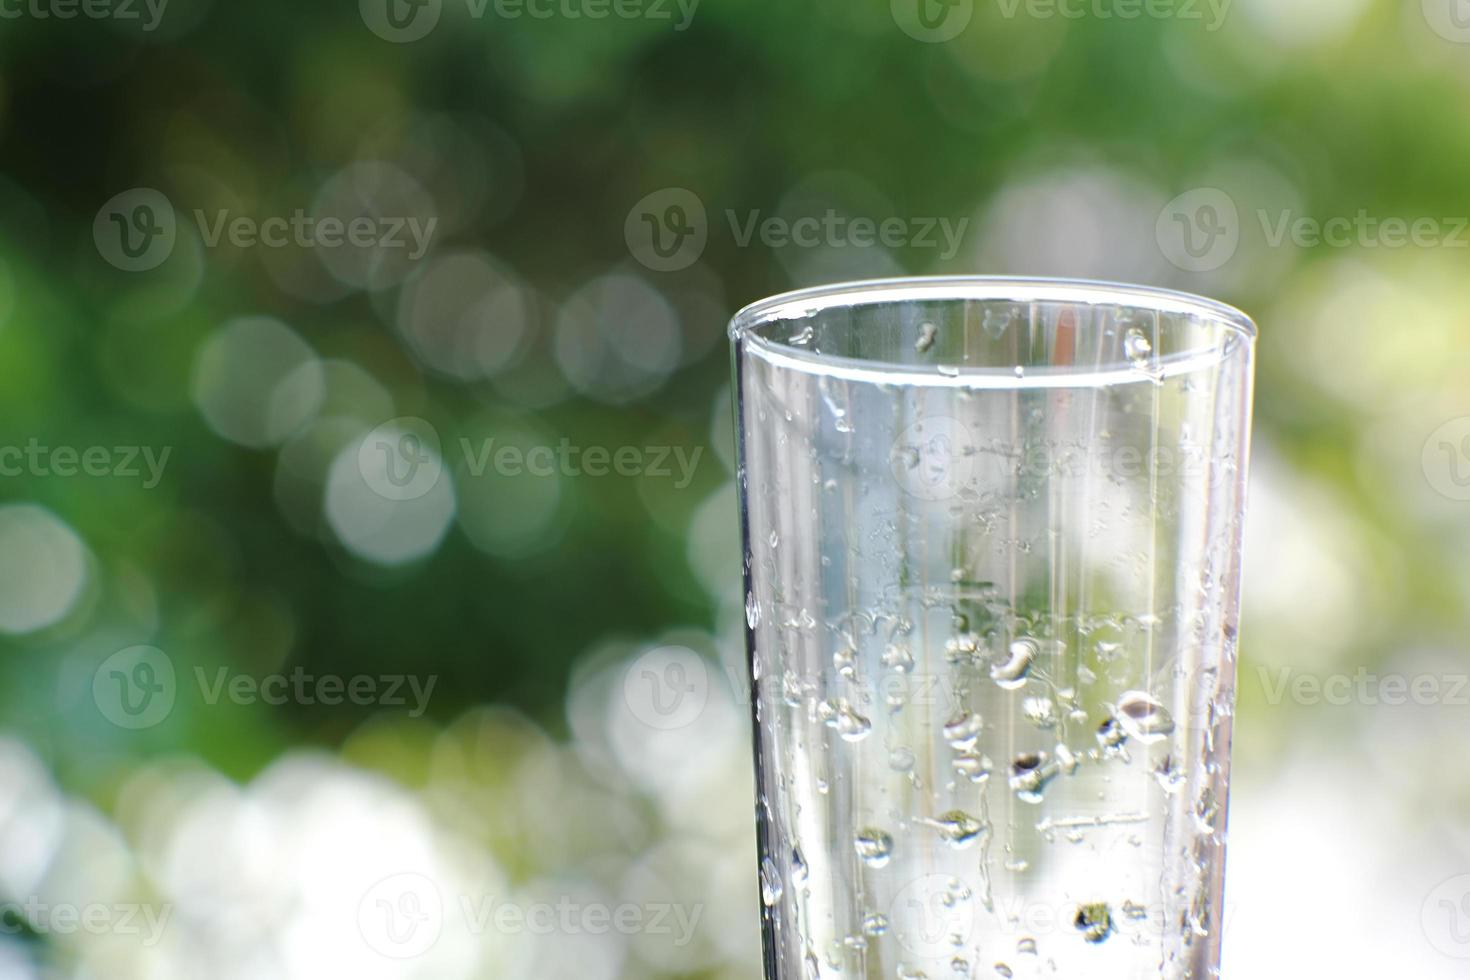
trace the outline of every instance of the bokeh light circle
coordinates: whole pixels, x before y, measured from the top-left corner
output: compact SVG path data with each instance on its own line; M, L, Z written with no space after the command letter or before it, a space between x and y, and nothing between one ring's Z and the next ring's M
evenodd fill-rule
M192 396L210 428L225 439L254 449L278 445L309 422L316 414L325 396L325 378L321 362L308 344L282 322L270 317L244 317L229 322L213 334L201 348L193 367Z
M22 635L50 627L64 619L77 603L88 581L88 560L86 548L74 531L47 509L30 503L0 506L0 634Z
M456 513L457 503L451 480L437 479L422 495L402 500L390 499L372 487L391 484L385 457L362 451L366 436L346 446L333 461L326 483L324 507L327 521L340 543L356 556L379 565L396 566L424 558L437 548ZM442 459L432 458L423 464L427 470L442 468ZM371 481L365 476L363 466L379 465L379 472L370 471Z
M436 370L462 380L477 380L493 376L513 364L533 323L533 297L530 291L498 262L483 252L458 252L434 259L421 274L408 282L401 294L397 321L399 329L421 361Z
M565 376L579 392L594 399L614 404L632 401L661 387L681 359L681 338L676 314L665 298L643 279L628 274L610 274L587 283L568 298L557 316L554 355Z

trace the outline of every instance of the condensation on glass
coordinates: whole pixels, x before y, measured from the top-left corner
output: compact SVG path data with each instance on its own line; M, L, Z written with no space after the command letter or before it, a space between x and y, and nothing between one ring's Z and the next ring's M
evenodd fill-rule
M772 980L995 977L1106 980L1216 977L1223 918L1223 870L1254 327L1239 311L1193 296L1105 284L959 278L858 283L787 294L747 307L732 323L737 379L748 634L757 729L758 825L767 976Z

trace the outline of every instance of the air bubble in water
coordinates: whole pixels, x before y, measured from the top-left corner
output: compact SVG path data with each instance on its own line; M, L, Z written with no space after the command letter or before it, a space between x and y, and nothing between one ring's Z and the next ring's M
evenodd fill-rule
M870 828L859 832L854 839L854 844L857 854L869 867L882 868L888 864L892 856L893 844L892 837L884 831Z
M983 730L984 725L982 716L963 709L944 725L944 735L951 748L963 752L974 748Z
M1015 690L1025 685L1031 668L1039 651L1037 643L1029 638L1019 638L1010 645L1008 659L1003 663L992 665L990 672L991 679L1001 688L1007 690Z
M1166 709L1149 694L1137 691L1130 691L1121 696L1117 708L1117 718L1128 735L1145 744L1157 742L1171 734L1175 727L1172 717Z

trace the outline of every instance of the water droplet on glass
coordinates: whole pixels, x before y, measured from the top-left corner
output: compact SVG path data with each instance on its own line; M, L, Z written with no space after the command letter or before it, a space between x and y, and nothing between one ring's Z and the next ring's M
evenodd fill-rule
M1165 793L1172 795L1178 792L1185 782L1185 773L1175 762L1172 756L1166 756L1154 770L1154 776Z
M1011 309L1000 310L994 309L986 309L983 315L982 322L982 329L986 335L993 339L998 339L1008 330L1015 319L1015 311Z
M1030 937L1022 937L1017 944L1017 950L1019 954L1028 955L1038 955L1038 948L1036 940Z
M1076 755L1067 745L1059 743L1055 749L1055 755L1060 771L1068 776L1074 774L1079 767L1080 761Z
M887 917L881 914L874 913L866 916L863 922L863 931L866 935L875 937L880 936L887 932L889 925Z
M1110 716L1101 723L1096 733L1096 737L1099 747L1108 753L1116 749L1126 740L1127 735L1123 728L1116 718Z
M870 828L860 831L854 839L855 850L860 858L870 867L881 868L888 864L892 855L893 845L892 837L884 831Z
M762 860L760 880L761 878L761 892L763 904L768 908L773 907L779 903L783 894L783 886L780 874L773 861L768 857Z
M891 644L886 647L881 659L883 666L904 673L911 671L915 663L913 656L906 646Z
M1013 977L1013 972L1008 965L1002 962L997 962L994 968L997 975L1008 980Z
M991 666L990 677L1000 688L1007 690L1015 690L1025 685L1031 668L1039 652L1039 648L1035 640L1028 638L1021 638L1014 641L1009 648L1007 661Z
M1027 697L1022 704L1022 713L1031 723L1044 730L1054 728L1057 723L1056 708L1055 703L1048 697Z
M906 747L899 747L892 750L889 757L889 765L892 770L899 772L908 772L914 768L916 761L914 752Z
M1080 907L1074 921L1075 926L1083 934L1083 939L1090 943L1098 944L1106 940L1113 933L1113 922L1107 903L1093 903Z
M1021 801L1035 804L1041 802L1043 790L1053 775L1048 766L1048 758L1046 752L1026 752L1016 756L1011 765L1009 784Z
M801 707L805 702L807 690L806 685L798 675L790 670L784 673L782 685L782 694L784 703L789 707Z
M953 664L973 663L981 640L972 632L966 632L946 640L945 653L947 661Z
M1137 691L1130 691L1121 696L1117 708L1117 716L1121 725L1129 736L1145 744L1157 742L1172 733L1175 727L1172 717L1166 709L1149 694Z
M925 322L920 325L920 334L915 344L915 351L922 354L927 352L932 348L938 333L938 329L933 323Z
M960 373L959 367L952 365L942 364L937 367L940 374L946 377L957 378Z
M957 773L977 784L987 782L994 766L988 757L970 754L959 754L952 760L953 767Z
M943 726L944 735L951 748L963 752L974 748L983 730L984 725L982 716L963 709Z
M793 884L799 887L804 886L809 878L809 869L799 848L793 848L791 861L792 877Z
M842 678L852 680L856 675L856 652L849 648L834 651L833 658L834 668Z
M749 628L753 630L757 628L760 622L760 605L752 593L748 593L746 601L746 620Z
M1152 343L1142 330L1135 327L1126 332L1124 340L1124 351L1127 358L1134 367L1145 368L1153 351Z
M983 825L971 815L959 810L952 810L935 819L932 823L955 849L963 849L974 843L984 830Z
M847 699L833 699L823 702L819 707L819 715L824 723L835 731L847 742L859 742L871 733L872 726L871 721L853 709Z

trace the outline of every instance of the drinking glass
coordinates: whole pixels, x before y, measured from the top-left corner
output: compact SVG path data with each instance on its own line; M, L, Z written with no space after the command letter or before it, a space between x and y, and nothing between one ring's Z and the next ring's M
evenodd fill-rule
M752 304L733 319L748 650L753 680L765 969L768 980L1006 978L1201 978L1218 976L1241 541L1256 329L1244 314L1206 299L1141 287L1048 280L945 278L874 281L803 290Z

